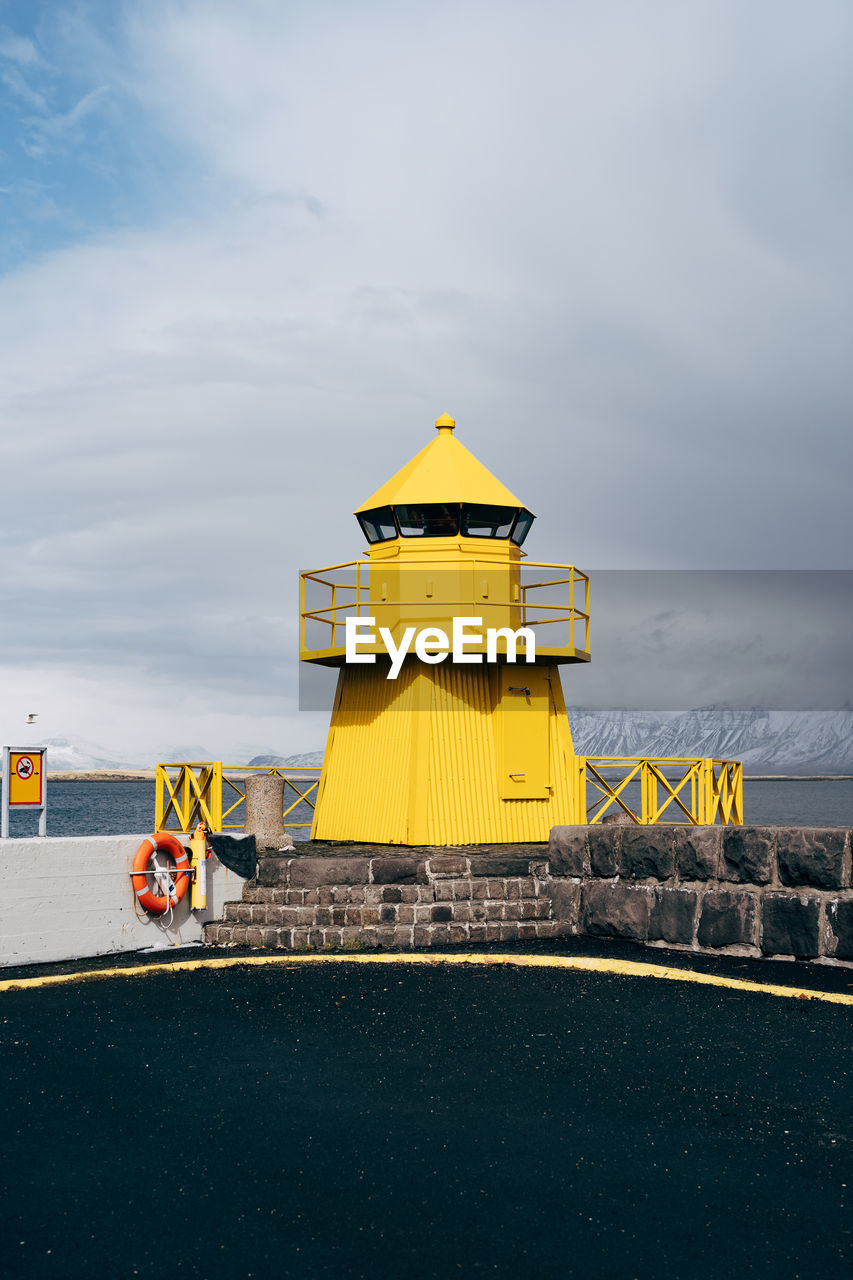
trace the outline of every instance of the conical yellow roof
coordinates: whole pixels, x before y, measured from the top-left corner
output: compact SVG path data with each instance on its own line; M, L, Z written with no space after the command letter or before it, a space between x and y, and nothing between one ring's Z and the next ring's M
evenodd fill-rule
M438 435L410 461L357 509L356 514L388 505L417 505L429 503L471 503L521 508L524 504L509 490L453 436L454 420L445 414L436 421Z

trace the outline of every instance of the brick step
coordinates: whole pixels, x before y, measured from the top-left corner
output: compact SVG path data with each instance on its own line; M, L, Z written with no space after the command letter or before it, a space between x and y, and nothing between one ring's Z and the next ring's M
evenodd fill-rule
M389 947L407 949L456 944L474 945L489 942L512 942L520 940L563 936L572 933L571 925L565 921L538 919L511 921L461 921L395 925L326 927L316 926L279 927L258 924L220 923L207 924L204 930L205 942L221 946L250 946L265 949L278 949L298 951L327 950L339 948L355 950Z
M282 927L363 927L367 926L534 920L549 919L551 912L550 899L542 897L501 901L489 899L445 902L406 903L382 902L377 904L287 905L235 902L225 904L222 923Z
M243 904L300 906L305 905L375 905L383 903L417 904L473 900L477 901L534 898L540 893L541 883L531 876L501 879L493 877L444 878L421 884L392 885L384 884L330 884L312 888L262 886L249 881L243 886L242 899Z

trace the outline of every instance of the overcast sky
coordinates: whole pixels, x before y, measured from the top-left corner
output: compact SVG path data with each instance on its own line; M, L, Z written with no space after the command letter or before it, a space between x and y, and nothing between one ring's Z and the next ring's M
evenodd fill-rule
M297 570L356 557L364 547L351 511L432 437L434 418L449 410L461 440L540 516L525 546L532 556L597 569L851 569L853 350L853 10L847 0L576 2L349 3L258 0L0 1L0 738L15 739L26 712L38 711L43 735L91 739L127 759L163 756L191 743L235 762L264 747L290 753L323 746L326 716L297 710ZM832 644L835 688L845 684L846 646Z

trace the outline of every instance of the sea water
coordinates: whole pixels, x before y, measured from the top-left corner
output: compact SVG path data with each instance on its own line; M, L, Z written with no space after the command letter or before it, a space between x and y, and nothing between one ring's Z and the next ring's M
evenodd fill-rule
M73 835L145 834L154 829L155 787L153 781L60 781L51 779L48 788L47 835L52 836ZM745 822L755 825L853 827L853 780L798 779L746 780L744 784ZM34 812L10 814L10 836L31 836L37 834L38 818ZM311 822L312 811L301 804L290 816L295 822ZM295 841L308 839L308 828L292 831Z

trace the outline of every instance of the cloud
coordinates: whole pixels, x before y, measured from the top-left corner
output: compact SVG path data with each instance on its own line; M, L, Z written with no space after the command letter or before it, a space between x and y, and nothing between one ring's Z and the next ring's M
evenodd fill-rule
M35 104L40 105L44 115L27 117L24 122L27 128L27 137L20 142L28 155L42 160L52 151L59 150L82 139L89 118L104 107L110 93L109 86L104 85L87 92L67 111L50 113L43 98ZM29 100L39 99L40 95L31 95Z
M23 265L0 280L0 467L15 480L4 497L2 647L8 655L32 644L32 665L75 675L109 672L110 690L142 680L154 699L179 686L205 702L229 696L293 708L297 570L361 554L352 509L430 439L433 419L446 408L457 418L459 437L540 515L526 547L535 557L617 568L849 567L851 265L845 250L852 192L837 148L852 94L844 50L853 23L846 6L828 5L804 21L799 5L659 4L653 22L627 5L328 6L192 3L125 6L126 25L72 28L63 50L74 48L77 91L38 129L47 176L77 132L97 122L109 156L122 120L136 120L133 182L152 189L131 225L94 223L70 246ZM182 701L172 739L199 740ZM106 714L92 709L84 734L95 739ZM762 44L758 11L772 20L772 39ZM282 750L315 748L312 741L279 743Z
M34 67L43 66L44 62L35 45L31 39L19 36L5 27L0 27L0 58L25 66Z

